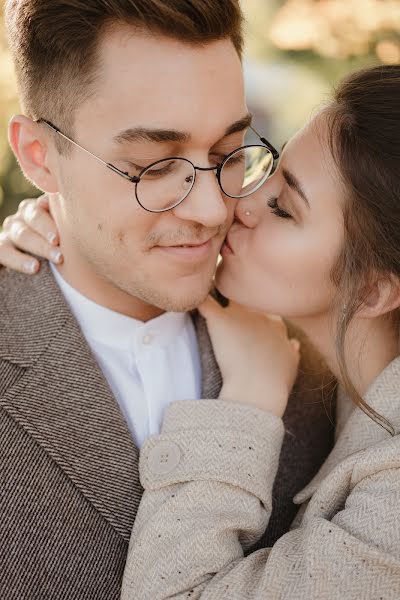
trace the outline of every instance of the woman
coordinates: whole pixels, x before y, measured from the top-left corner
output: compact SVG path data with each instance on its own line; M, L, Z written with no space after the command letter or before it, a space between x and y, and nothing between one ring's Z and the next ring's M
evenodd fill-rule
M189 599L272 600L400 599L400 363L398 311L400 300L400 66L386 66L354 74L340 85L332 102L286 145L278 168L259 193L238 203L237 216L222 252L223 263L217 274L217 286L233 302L224 310L211 298L200 309L207 320L224 382L219 401L176 402L166 412L162 434L149 439L141 451L141 478L145 491L134 528L122 594L122 599ZM299 343L289 339L281 320L262 316L253 310L285 316L301 328L320 351L340 383L335 447L320 471L294 501L301 506L292 529L271 548L244 555L265 530L271 510L272 491L283 435L282 418L298 367Z

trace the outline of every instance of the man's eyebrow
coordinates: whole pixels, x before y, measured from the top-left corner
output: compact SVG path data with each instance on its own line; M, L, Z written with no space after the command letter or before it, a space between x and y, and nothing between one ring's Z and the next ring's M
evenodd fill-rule
M140 142L169 143L167 142L183 143L188 142L191 137L189 133L175 130L163 129L155 129L140 127L129 128L118 133L113 139L117 144Z
M224 137L228 136L235 133L240 132L250 127L253 118L251 114L246 115L229 126L225 132Z
M156 129L141 127L137 127L135 128L129 128L118 133L113 139L114 142L118 144L138 142L169 143L167 142L180 143L185 143L191 140L191 136L188 132L166 129ZM252 119L252 115L248 114L235 122L228 127L223 137L242 131L250 126Z
M285 180L291 189L298 193L298 194L304 201L310 209L310 204L308 199L300 183L296 177L291 173L287 169L283 168L282 173Z

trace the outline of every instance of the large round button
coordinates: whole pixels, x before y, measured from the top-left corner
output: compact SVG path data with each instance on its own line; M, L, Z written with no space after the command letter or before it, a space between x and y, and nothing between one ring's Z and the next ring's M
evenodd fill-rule
M173 442L165 441L160 441L150 452L148 456L148 465L150 470L157 475L163 475L171 472L177 467L181 459L181 452L179 446Z

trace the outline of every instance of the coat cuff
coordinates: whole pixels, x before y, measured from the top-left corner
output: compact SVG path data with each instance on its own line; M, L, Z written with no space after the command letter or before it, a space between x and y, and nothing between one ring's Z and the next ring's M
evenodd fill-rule
M150 437L142 448L140 458L140 473L142 486L148 490L155 490L175 484L199 480L217 481L239 487L257 497L269 508L271 500L271 488L276 475L284 432L283 421L271 413L247 406L218 400L203 400L199 401L180 401L174 403L167 408L161 435Z

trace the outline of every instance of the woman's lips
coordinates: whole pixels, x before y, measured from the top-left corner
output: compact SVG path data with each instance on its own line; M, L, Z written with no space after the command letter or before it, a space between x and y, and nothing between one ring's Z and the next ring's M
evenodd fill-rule
M234 253L234 252L230 244L228 236L225 239L224 243L221 250L221 254L222 256L227 255L233 255Z

